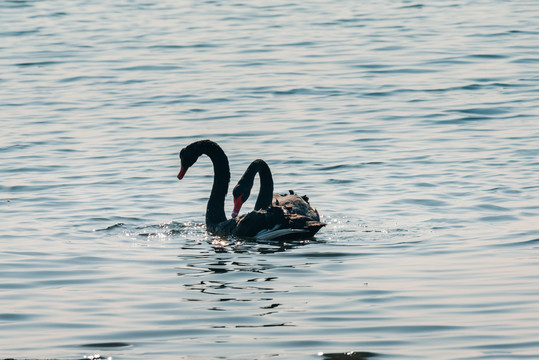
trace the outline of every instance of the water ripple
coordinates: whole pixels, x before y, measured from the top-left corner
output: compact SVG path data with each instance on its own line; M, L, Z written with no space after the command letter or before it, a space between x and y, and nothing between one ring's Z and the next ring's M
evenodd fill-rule
M114 358L256 359L261 358L313 359L416 358L433 359L530 358L537 353L537 271L539 189L534 180L539 170L537 111L537 10L533 2L446 2L283 2L259 5L246 2L150 2L137 0L125 3L0 1L0 95L2 99L2 141L0 146L1 310L0 346L3 358L82 358L89 351L105 351ZM259 242L209 235L203 222L213 177L211 160L201 157L180 183L176 177L179 170L178 150L192 141L209 138L219 142L229 157L232 187L255 157L270 163L277 192L292 189L307 194L327 225L313 240L283 242ZM233 206L230 193L224 202L227 215Z

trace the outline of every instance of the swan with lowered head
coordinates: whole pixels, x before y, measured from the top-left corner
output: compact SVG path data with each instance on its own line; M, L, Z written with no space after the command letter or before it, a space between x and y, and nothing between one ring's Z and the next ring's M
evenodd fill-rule
M254 210L267 210L273 208L279 208L287 215L294 219L296 226L304 229L308 229L310 236L314 235L325 223L320 222L320 218L317 210L311 207L307 196L299 196L289 189L289 194L283 194L273 193L273 178L269 167L265 161L258 159L251 163L233 190L234 206L232 217L237 217L242 206L248 200L252 188L254 184L254 178L258 172L260 179L260 188Z

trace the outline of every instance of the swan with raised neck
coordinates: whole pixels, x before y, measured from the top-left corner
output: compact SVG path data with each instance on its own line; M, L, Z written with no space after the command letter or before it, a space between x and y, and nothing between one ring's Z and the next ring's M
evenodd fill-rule
M225 198L227 194L230 180L230 171L228 159L221 147L216 143L210 140L202 140L193 143L187 146L180 151L180 158L181 166L180 171L177 177L180 181L187 171L197 160L202 155L207 155L213 163L214 177L210 196L208 200L206 212L206 227L210 232L219 233L222 227L227 221L224 209Z

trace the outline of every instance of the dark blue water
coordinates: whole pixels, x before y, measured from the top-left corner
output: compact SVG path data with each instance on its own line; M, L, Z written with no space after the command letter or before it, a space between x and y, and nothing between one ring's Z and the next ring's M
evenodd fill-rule
M426 3L407 1L318 1L298 2L136 1L120 2L0 1L0 231L0 358L78 359L96 355L118 359L490 359L535 359L539 351L539 110L539 3L532 1L435 1ZM178 149L205 137L220 143L229 157L234 184L254 158L264 158L272 167L276 190L307 194L328 225L309 242L263 243L209 236L204 229L204 211L212 181L211 161L202 157L180 183Z

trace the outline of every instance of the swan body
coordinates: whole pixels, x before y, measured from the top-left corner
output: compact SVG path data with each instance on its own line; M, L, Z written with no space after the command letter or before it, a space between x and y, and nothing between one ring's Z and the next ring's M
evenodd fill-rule
M249 237L261 239L274 239L297 238L313 236L325 223L313 224L308 224L306 218L297 214L289 213L286 207L271 205L272 197L267 200L267 195L263 196L259 204L261 208L241 216L237 216L230 219L225 218L224 204L230 181L230 170L227 156L219 145L210 140L201 140L188 145L180 151L180 157L181 167L178 176L179 180L183 179L187 171L197 160L201 155L207 155L212 162L214 171L214 179L206 210L206 228L212 234L225 236L232 235L243 237ZM271 195L273 187L273 181L271 181ZM255 171L252 177L259 171ZM252 181L249 190L252 188Z

